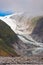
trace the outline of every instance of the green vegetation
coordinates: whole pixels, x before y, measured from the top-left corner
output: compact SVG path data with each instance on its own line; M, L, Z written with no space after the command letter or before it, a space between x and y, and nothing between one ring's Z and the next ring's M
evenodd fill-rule
M0 56L17 56L17 54L14 50L12 46L12 44L16 42L17 38L16 34L14 33L8 25L1 20L0 21ZM3 55L2 53L3 50Z

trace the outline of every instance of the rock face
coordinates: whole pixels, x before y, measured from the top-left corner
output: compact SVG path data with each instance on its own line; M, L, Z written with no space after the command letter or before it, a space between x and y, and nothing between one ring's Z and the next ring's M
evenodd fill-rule
M32 38L38 42L43 43L43 17L39 17L41 18L37 20L37 23L32 33Z

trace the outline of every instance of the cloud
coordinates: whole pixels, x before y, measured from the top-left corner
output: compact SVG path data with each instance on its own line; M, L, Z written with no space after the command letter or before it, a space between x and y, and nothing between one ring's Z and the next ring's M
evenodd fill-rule
M34 12L38 12L43 11L43 0L0 0L0 10L6 10L19 11L23 11Z

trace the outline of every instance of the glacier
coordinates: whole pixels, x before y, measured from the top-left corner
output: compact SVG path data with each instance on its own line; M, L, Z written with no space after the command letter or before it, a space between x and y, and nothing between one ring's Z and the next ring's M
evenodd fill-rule
M20 49L17 50L16 46L15 47L18 54L20 52L22 54L23 53L26 54L27 51L30 52L31 50L32 54L38 54L43 52L43 43L42 42L39 42L34 39L33 39L31 35L37 23L37 22L36 23L33 23L31 22L34 17L34 16L31 16L30 17L26 14L25 13L16 13L11 15L5 16L5 17L0 17L1 20L4 21L6 24L9 25L11 29L15 32L20 40L24 43L21 43L21 46L23 45L23 46L25 46L25 49L22 49L22 47L21 47L21 50ZM35 16L35 17L39 17L38 19L43 16ZM29 47L27 45L29 45L30 46L30 50ZM33 47L31 48L31 44ZM29 53L27 53L27 55L29 55ZM18 53L18 50L20 50ZM27 49L27 47L29 48ZM33 25L33 24L35 24ZM35 46L37 46L35 47ZM22 52L22 51L24 51ZM16 45L16 44L15 44ZM13 45L14 46L14 45ZM30 55L31 55L31 54Z

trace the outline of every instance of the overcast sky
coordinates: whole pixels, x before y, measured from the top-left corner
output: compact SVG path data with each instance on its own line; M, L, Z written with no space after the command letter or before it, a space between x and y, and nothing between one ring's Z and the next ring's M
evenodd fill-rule
M43 0L0 0L0 10L4 10L4 11L8 10L15 11L21 11L19 12L23 11L22 12L26 11L31 12L41 12L42 11L43 13Z

